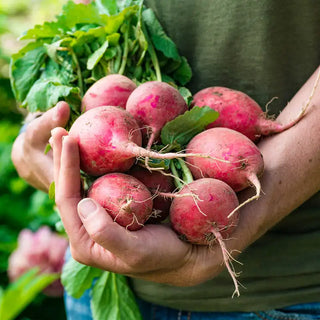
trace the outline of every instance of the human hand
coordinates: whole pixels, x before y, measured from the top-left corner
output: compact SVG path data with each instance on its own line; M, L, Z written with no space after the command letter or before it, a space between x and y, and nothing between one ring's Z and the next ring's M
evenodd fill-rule
M21 133L16 139L13 145L11 156L13 162L20 177L32 186L43 191L47 192L51 183L53 180L53 163L52 152L51 150L45 155L45 149L51 134L52 129L58 126L62 127L66 125L69 118L70 110L68 104L64 102L59 102L56 107L49 110L39 117L30 122L25 132Z
M218 274L223 269L221 250L216 246L209 247L192 245L181 241L178 237L168 226L160 225L146 225L138 231L130 232L115 222L98 203L88 198L82 199L82 195L79 165L79 152L77 143L63 128L57 128L52 131L51 145L53 149L54 167L54 174L56 190L55 194L57 206L66 231L69 237L71 253L74 259L81 263L105 270L151 281L179 286L189 286L198 284Z

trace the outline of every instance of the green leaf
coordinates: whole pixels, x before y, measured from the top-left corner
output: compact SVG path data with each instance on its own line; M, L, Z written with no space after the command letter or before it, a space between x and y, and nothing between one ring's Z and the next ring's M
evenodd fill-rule
M93 53L93 54L89 56L87 63L87 69L92 70L99 62L105 53L109 45L109 41L107 39L100 48L94 52Z
M175 44L165 33L161 25L157 19L154 13L151 9L145 9L142 14L143 20L146 26L151 39L156 49L162 52L165 56L174 60L180 60L180 57L177 48Z
M74 27L78 24L103 24L103 19L94 3L86 4L88 5L82 4L76 4L72 1L69 1L63 8L62 14L58 17L57 22L60 27L64 27L66 29L70 29Z
M75 298L80 298L87 289L91 288L93 280L101 275L103 272L102 270L81 264L72 258L71 257L65 265L64 265L61 277L61 281L65 289L69 295Z
M77 88L64 85L48 80L43 81L39 80L33 85L28 94L24 102L23 101L23 106L27 107L30 112L42 111L46 111L57 104L58 101L63 100L67 100L67 98L73 95L79 95L79 89Z
M113 15L117 14L118 12L117 0L97 0L95 1L100 13L102 14Z
M174 72L172 76L174 79L174 80L178 82L182 85L186 85L191 79L192 75L192 71L190 66L188 63L186 58L184 57L181 58L181 63L178 69Z
M12 62L11 69L11 83L16 97L18 101L22 102L26 97L30 89L39 77L40 73L40 69L45 61L46 55L46 51L44 47L38 47L34 49L25 53L25 55L18 59Z
M217 119L219 114L215 111L209 107L199 107L195 106L192 109L177 117L173 120L167 123L163 128L161 132L161 139L163 144L168 145L176 145L180 150L197 134L205 130L206 126L211 123Z
M178 88L180 94L181 94L188 106L190 106L191 103L193 99L192 92L191 94L190 90L185 87L182 87Z
M20 38L20 40L34 39L53 38L60 34L61 33L61 29L58 23L54 22L44 22L44 24L42 25L36 25L31 29L27 30Z
M106 319L119 320L142 320L142 318L133 293L128 285L126 277L121 275L105 271L96 282L92 290L91 308L94 320Z
M15 318L26 306L32 302L39 293L51 283L59 278L59 274L43 274L37 275L38 271L37 269L33 269L23 275L14 282L9 285L6 290L2 290L0 297L0 320L11 320Z

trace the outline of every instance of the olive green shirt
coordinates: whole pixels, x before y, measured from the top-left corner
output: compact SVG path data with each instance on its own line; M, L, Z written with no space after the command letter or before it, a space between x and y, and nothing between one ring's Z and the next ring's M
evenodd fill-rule
M277 97L268 107L269 113L276 114L281 110L320 64L320 1L316 0L155 0L148 0L146 4L154 9L165 30L178 46L179 52L187 58L192 67L194 75L189 87L193 94L205 87L217 85L240 90L250 95L264 108L272 98ZM247 249L238 258L244 265L235 265L237 271L242 271L239 279L242 285L240 298L231 298L234 288L229 274L225 272L212 280L197 286L183 288L132 279L132 286L138 296L150 302L178 309L198 311L255 311L281 307L298 303L320 301L320 196L315 196Z

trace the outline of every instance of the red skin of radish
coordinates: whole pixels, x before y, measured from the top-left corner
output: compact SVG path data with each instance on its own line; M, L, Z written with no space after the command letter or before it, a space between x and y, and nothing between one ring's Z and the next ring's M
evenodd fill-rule
M224 181L237 192L246 188L252 183L256 186L257 177L263 173L264 168L264 164L261 152L258 148L252 141L242 134L231 129L218 127L206 130L195 136L189 143L187 147L187 152L200 153L206 153L213 157L228 161L226 162L219 161L211 158L191 157L186 158L187 164L193 175L197 179L204 177L208 177L218 179Z
M144 224L151 214L153 205L152 197L150 192L145 185L135 178L129 175L121 173L109 173L95 180L88 191L88 197L89 197L97 201L110 215L117 223L131 231L140 230Z
M146 169L139 166L133 166L128 173L136 178L144 184L151 192L153 194L156 192L166 192L164 193L172 192L175 188L173 180L174 179L169 176L164 175L157 171L150 172L150 171ZM148 223L157 223L163 221L169 214L170 205L172 200L159 195L153 199L153 209L157 210L157 216L155 217L151 216L148 220Z
M91 86L87 91L83 97L82 102L81 109L83 112L100 106L118 106L125 109L126 103L130 94L137 88L136 84L130 79L125 76L117 74L112 74L104 77L100 79Z
M75 139L78 143L80 156L80 168L89 175L98 176L108 173L115 172L125 172L129 170L134 163L137 157L150 157L158 159L171 159L185 156L185 154L169 153L162 154L147 150L141 147L142 142L141 131L136 121L130 113L120 107L108 106L101 106L87 111L79 116L70 128L69 135Z
M120 107L108 106L102 106L87 111L77 118L70 129L69 134L77 140L79 146L80 158L80 166L83 171L90 175L97 176L112 172L124 172L130 169L135 160L132 152L126 148L131 142L141 147L142 140L140 130L135 120L130 114Z
M135 89L130 96L126 105L126 110L132 114L142 128L148 127L151 133L147 148L150 148L152 144L159 137L161 129L167 122L172 120L179 115L184 113L188 108L185 101L177 89L164 82L156 81L150 81L142 84ZM146 134L143 130L144 138L147 142Z
M261 136L265 136L274 133L280 132L288 128L288 127L266 118L265 114L256 101L243 92L223 87L218 87L217 86L203 89L194 95L192 105L202 107L207 106L219 112L219 118L212 123L208 125L208 128L217 127L226 127L240 132L248 137L251 141L257 141ZM296 122L292 122L292 125Z
M220 180L209 178L203 178L194 181L183 187L179 193L180 195L193 193L199 197L198 201L191 196L183 197L177 197L173 199L170 209L170 219L174 230L184 239L194 244L211 245L215 238L213 231L218 231L224 239L228 238L238 223L238 213L234 214L230 219L227 215L236 208L239 204L236 194L229 185Z

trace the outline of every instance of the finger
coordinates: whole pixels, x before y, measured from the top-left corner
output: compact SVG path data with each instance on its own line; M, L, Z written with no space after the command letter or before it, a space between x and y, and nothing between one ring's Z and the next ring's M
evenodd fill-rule
M48 183L43 182L43 180L37 172L33 171L30 165L27 161L26 157L23 151L24 140L25 138L25 133L21 133L16 139L13 144L11 154L11 158L14 165L20 177L22 178L35 188L47 192L48 188ZM47 169L50 170L50 168Z
M68 136L64 136L61 148L60 165L56 164L58 178L57 178L55 199L58 207L63 224L69 237L71 243L75 244L79 247L81 252L82 247L86 247L90 239L85 230L77 213L77 205L81 198L80 168L79 167L79 154L77 142L72 138ZM53 152L57 152L56 159L58 155L58 150Z
M68 135L68 133L65 129L61 128L56 128L51 131L51 137L49 140L49 142L51 146L53 151L54 167L54 180L56 185L58 185L58 180L60 169L61 158L62 144L62 140L64 136Z
M80 163L79 150L77 141L73 138L69 136L64 136L62 140L62 148L61 152L59 176L58 178L59 184L59 191L63 194L64 198L76 198L81 199L81 184L80 167Z
M67 124L70 114L70 109L69 105L65 102L61 101L53 108L44 113L41 117L37 118L30 123L26 131L26 138L30 145L37 147L41 144L45 146L48 142L51 135L51 130L56 127L63 127Z

